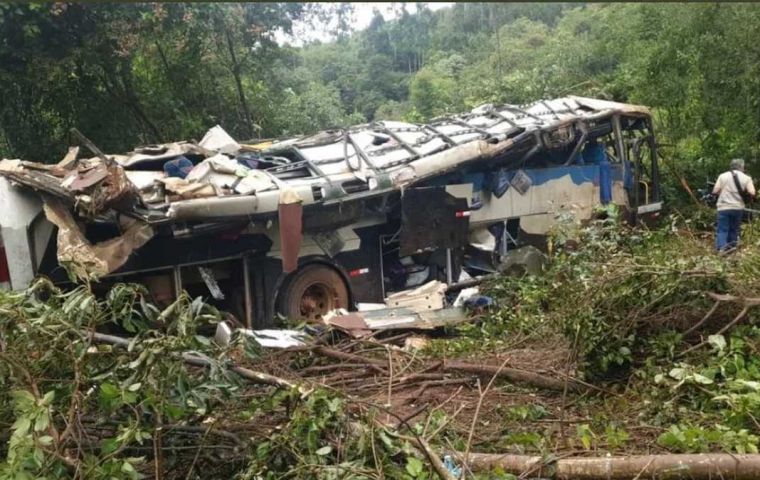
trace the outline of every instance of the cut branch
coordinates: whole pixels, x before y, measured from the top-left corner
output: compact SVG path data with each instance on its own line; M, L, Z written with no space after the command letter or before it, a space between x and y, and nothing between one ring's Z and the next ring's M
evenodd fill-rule
M529 371L511 368L504 368L500 369L498 366L484 365L478 365L455 361L448 361L443 364L442 370L452 372L462 372L471 373L484 376L495 376L498 378L503 378L515 383L519 383L550 390L563 391L565 387L565 381ZM570 379L567 383L568 391L579 391L583 389L580 384L574 380Z

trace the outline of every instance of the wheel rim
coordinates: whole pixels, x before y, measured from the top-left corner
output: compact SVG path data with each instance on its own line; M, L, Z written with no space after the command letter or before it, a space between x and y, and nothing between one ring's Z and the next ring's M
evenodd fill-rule
M311 285L304 290L299 303L299 312L302 318L312 321L321 320L324 315L330 311L338 307L338 296L336 290L328 285L320 283L316 283Z

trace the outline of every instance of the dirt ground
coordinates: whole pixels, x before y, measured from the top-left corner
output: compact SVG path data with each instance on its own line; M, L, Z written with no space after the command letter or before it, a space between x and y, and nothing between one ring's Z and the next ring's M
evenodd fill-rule
M626 453L647 453L660 450L654 444L661 429L642 424L627 398L603 387L583 388L580 392L547 390L498 378L488 387L493 375L451 372L440 367L447 359L433 358L420 351L404 349L402 341L387 342L369 339L362 341L345 341L329 346L331 350L356 356L340 360L317 352L307 346L300 351L277 352L258 361L254 368L294 381L339 391L360 408L377 407L381 421L394 426L420 424L426 434L435 434L447 442L461 442L472 435L471 449L483 452L493 451L518 453L593 454L596 449ZM563 340L555 338L535 338L520 343L519 347L478 356L456 358L460 362L497 367L501 366L538 373L555 378L574 378L576 366L568 364L569 349ZM578 426L593 425L595 433L601 431L607 423L624 430L629 438L619 445L607 445L602 435L592 435L592 449L584 448L577 432Z

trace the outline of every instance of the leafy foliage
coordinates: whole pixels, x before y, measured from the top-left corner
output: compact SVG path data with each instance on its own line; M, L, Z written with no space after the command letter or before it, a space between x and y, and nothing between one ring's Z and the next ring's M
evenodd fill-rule
M181 355L185 351L204 352L212 358L220 354L206 338L196 335L198 325L219 320L218 312L198 299L192 300L183 295L167 309L160 311L142 299L139 287L118 285L101 301L83 286L68 292L61 292L44 280L39 280L27 292L4 294L0 306L0 328L3 387L13 393L0 403L0 416L12 423L6 461L0 465L0 478L64 478L76 472L83 478L138 478L141 446L150 445L161 424L188 421L209 415L238 389L236 381L227 377L222 368L211 368L205 376L190 372ZM132 329L136 334L126 351L95 344L88 332L107 326ZM81 434L92 421L99 426L101 436L94 438ZM79 456L67 452L76 446ZM158 326L150 330L142 325Z

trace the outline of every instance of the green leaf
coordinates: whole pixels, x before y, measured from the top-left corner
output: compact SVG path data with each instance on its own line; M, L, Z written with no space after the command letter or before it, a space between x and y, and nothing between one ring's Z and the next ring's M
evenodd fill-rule
M739 388L743 387L747 389L751 390L755 392L760 392L760 382L756 381L746 380L742 379L738 379L731 385Z
M165 414L174 420L180 419L184 415L186 410L181 406L174 405L170 404L164 404L163 409Z
M116 386L109 383L105 383L100 386L100 390L101 398L108 400L111 400L120 397L121 393L120 389Z
M125 473L132 473L136 472L132 464L126 461L124 462L123 462L121 467L121 471Z
M29 392L25 390L17 390L12 392L12 396L15 403L21 407L22 409L26 409L30 407L35 404L35 397Z
M328 445L320 448L314 453L319 456L325 456L331 453L332 451L332 446Z
M11 428L16 432L23 434L29 432L31 425L31 419L26 416L22 416L17 419L14 423Z
M44 395L42 399L42 405L50 405L54 399L55 395L55 391L51 390Z
M122 398L123 402L127 404L131 404L135 402L137 400L137 396L134 392L124 391L123 394Z
M723 352L727 345L724 335L710 335L708 338L708 343L714 347L718 352Z
M577 435L586 450L591 450L591 442L594 434L589 425L587 424L577 425Z
M334 413L338 411L340 406L341 400L338 398L334 398L329 400L328 401L328 408L330 412Z
M118 448L119 444L118 440L115 438L107 438L102 441L100 446L102 455L106 455L114 452Z
M424 467L422 462L418 459L413 457L408 457L407 459L406 470L408 474L414 478L419 477L422 472Z
M44 430L48 428L49 424L49 418L47 414L42 414L37 417L34 426L34 431L39 432Z

